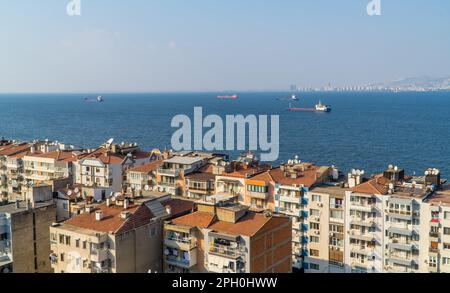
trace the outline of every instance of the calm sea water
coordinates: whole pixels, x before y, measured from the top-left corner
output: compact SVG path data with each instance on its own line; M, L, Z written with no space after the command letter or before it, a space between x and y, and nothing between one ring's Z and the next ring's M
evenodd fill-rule
M112 137L119 141L137 142L147 149L169 146L173 130L169 125L173 116L179 114L193 115L194 106L203 106L204 115L215 114L223 116L227 114L280 114L280 161L285 161L298 154L302 160L323 164L334 164L344 171L354 168L364 169L369 173L382 171L389 163L404 167L410 175L414 172L421 175L428 166L440 168L446 177L450 175L450 93L304 93L296 106L312 107L320 100L333 106L332 113L287 112L288 102L277 101L279 97L288 96L288 93L241 93L239 100L216 100L217 93L176 93L170 94L104 94L105 103L83 103L84 97L94 97L98 94L0 95L0 136L13 139L28 140L47 138L86 147L95 147Z

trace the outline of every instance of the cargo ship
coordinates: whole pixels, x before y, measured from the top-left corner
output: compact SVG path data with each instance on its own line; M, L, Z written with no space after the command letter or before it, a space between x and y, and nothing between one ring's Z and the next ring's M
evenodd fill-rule
M104 102L104 100L102 96L98 96L97 98L86 98L85 97L84 102L89 103L100 103Z
M315 107L313 108L306 108L296 107L292 107L291 102L289 105L288 111L299 112L331 112L331 106L322 104L319 100L319 104L315 105Z
M240 97L237 95L220 95L222 96L217 96L217 99L237 99Z

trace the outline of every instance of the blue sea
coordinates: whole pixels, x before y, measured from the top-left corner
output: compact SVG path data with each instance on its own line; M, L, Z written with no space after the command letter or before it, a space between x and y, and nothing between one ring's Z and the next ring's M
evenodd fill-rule
M98 94L0 94L0 136L20 140L49 139L86 147L95 147L112 137L118 141L136 142L146 149L169 147L173 130L170 125L173 116L179 114L193 115L194 106L202 106L204 115L215 114L222 116L230 114L280 115L280 163L298 155L302 160L320 164L335 165L345 172L353 168L364 169L368 174L383 171L389 163L405 168L408 174L422 174L427 167L441 168L445 176L450 176L450 93L302 93L300 101L294 104L299 107L313 107L319 100L333 107L332 113L287 112L288 102L276 99L289 96L289 93L264 92L260 93L241 93L238 100L216 100L217 93L103 94L105 103L83 103L85 97L95 98Z

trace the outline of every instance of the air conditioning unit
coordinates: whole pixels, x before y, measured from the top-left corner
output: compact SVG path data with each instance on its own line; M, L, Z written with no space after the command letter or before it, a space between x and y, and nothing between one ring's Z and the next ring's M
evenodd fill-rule
M323 207L323 203L318 203L317 206L319 207Z
M315 217L315 221L320 222L320 217Z
M317 235L320 235L320 231L315 231L313 232Z

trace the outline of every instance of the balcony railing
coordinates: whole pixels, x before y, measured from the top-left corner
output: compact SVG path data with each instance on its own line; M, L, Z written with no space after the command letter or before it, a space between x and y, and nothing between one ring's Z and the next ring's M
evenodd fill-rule
M177 169L172 169L160 168L156 171L161 175L164 176L177 177L181 174L181 170Z
M211 253L222 256L233 258L237 258L241 256L243 256L244 253L238 248L234 248L226 246L220 245L214 245L210 247L210 253Z

